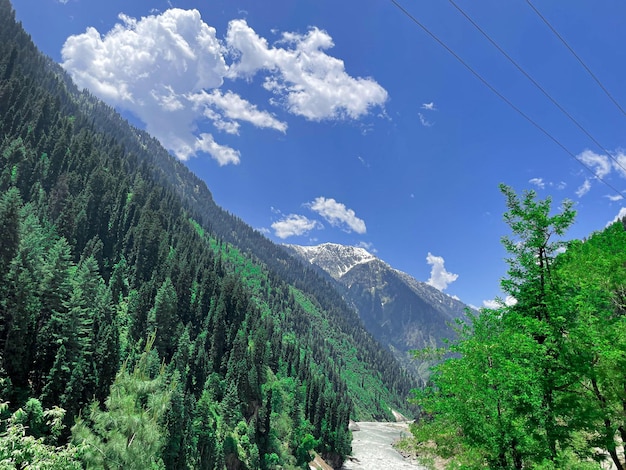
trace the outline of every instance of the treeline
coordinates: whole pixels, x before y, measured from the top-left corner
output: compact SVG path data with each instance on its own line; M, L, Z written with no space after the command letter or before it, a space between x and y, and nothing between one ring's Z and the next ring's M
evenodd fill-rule
M65 74L47 58L41 56L15 19L9 0L0 1L0 319L0 461L21 468L40 458L53 468L73 468L73 464L96 468L166 468L245 469L298 468L307 464L314 449L338 465L350 451L351 436L347 427L350 416L385 417L393 406L406 411L402 396L413 384L390 357L362 328L337 294L324 294L325 283L295 261L246 255L229 243L241 238L244 251L258 238L263 252L269 242L215 206L207 189L144 134L129 127L109 108L87 94L77 92ZM292 272L284 266L299 266ZM300 277L297 286L288 283Z
M419 453L449 458L450 468L537 469L601 469L608 463L619 469L626 468L624 457L626 438L626 241L624 225L618 221L584 241L563 242L563 236L575 218L571 202L565 201L554 215L550 199L538 200L532 190L519 196L506 186L501 186L509 209L504 215L512 233L502 241L510 256L508 277L502 281L502 290L518 301L513 305L483 310L458 328L459 340L450 347L455 356L435 368L431 386L416 393L416 401L422 408L423 416L413 428Z

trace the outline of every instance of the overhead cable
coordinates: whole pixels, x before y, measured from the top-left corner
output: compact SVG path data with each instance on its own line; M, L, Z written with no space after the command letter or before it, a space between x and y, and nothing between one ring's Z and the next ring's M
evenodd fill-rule
M624 198L624 194L609 183L597 175L592 168L576 157L577 156L555 137L513 103L495 88L465 61L445 43L414 16L409 12L396 0L389 0L392 4L448 52L479 80L484 85L497 96L558 146L572 158L589 172L596 179L604 184L620 196Z
M475 28L505 57L538 89L572 122L594 143L612 160L626 173L626 169L596 138L591 135L589 131L584 127L565 109L528 73L501 47L453 0L448 0Z
M599 79L576 53L573 49L558 32L529 0L525 0L531 8L562 43L578 61L581 65L594 80L607 96L616 106L621 111L624 116L626 116L626 112L602 83Z

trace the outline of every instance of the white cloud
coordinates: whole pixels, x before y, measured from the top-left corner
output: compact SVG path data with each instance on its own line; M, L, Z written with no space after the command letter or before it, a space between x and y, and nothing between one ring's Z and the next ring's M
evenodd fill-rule
M434 102L429 102L431 103L423 103L421 107L421 109L427 110L430 111L436 111L437 109Z
M233 20L229 24L226 40L227 45L238 56L238 60L230 66L228 75L233 78L250 78L262 70L265 74L264 87L276 95L271 103L284 105L289 112L313 120L348 118L357 119L368 113L371 107L383 105L387 99L387 91L371 78L354 78L346 73L343 61L328 55L324 51L334 46L331 36L323 30L312 28L304 35L293 33L282 33L282 39L273 46L269 45L267 40L261 37L243 20Z
M430 277L426 282L428 284L442 291L448 287L448 285L457 280L459 274L454 274L447 271L444 266L444 258L442 257L433 255L429 252L426 258L428 264L432 266Z
M419 119L422 126L427 127L431 127L435 124L426 119L424 115L422 113L418 113Z
M626 178L626 156L622 150L619 150L614 156L615 162L614 160L613 166L615 170L619 173L622 178Z
M171 150L181 159L186 159L207 147L220 164L239 162L238 152L218 145L209 134L195 134L197 120L202 117L203 110L198 108L190 98L206 89L220 87L228 69L224 57L224 49L216 37L215 29L205 24L197 10L170 9L161 14L144 17L139 20L120 14L121 23L116 24L107 34L102 35L93 27L88 28L85 33L68 37L62 49L63 65L80 87L85 87L110 104L130 111L145 123L146 130L158 138L165 147Z
M620 220L626 217L626 207L622 207L619 211L615 218L608 222L606 226L608 226L607 227Z
M202 150L202 151L210 154L218 163L221 166L228 164L238 164L240 161L240 152L229 147L221 145L215 142L210 134L202 133L196 143L194 150Z
M351 209L348 209L344 204L337 202L334 198L317 197L315 200L307 205L310 209L319 214L333 226L341 226L345 230L349 232L353 231L359 234L366 234L366 226L364 221L356 216L355 212Z
M543 178L533 178L529 180L529 183L534 185L541 189L543 189L545 188L545 184L543 180Z
M512 306L517 304L517 299L512 296L508 295L504 300L498 298L490 300L483 300L483 306L490 309L497 309L503 306L503 305L508 306Z
M623 199L623 196L618 194L612 195L614 194L605 195L610 201L615 202Z
M585 179L584 183L576 190L576 195L580 198L588 193L591 188L591 184L589 179Z
M585 150L576 157L593 170L597 178L603 178L609 174L611 170L611 163L608 156L604 155L597 154L590 150Z
M367 251L370 253L374 254L378 252L377 251L372 243L361 241L356 246L356 247L365 249Z
M313 220L301 215L291 214L282 219L271 224L271 226L274 230L276 236L282 239L297 235L297 236L306 234L312 230L323 228L323 226L320 222Z
M225 78L249 77L261 71L265 74L264 87L275 94L270 103L283 105L290 112L314 120L341 118L346 117L356 119L368 113L371 107L384 105L388 93L371 78L353 78L345 72L343 61L325 54L324 50L333 46L332 38L325 32L313 27L306 35L283 33L281 41L272 47L242 20L231 21L224 44L216 37L216 30L203 21L198 11L171 8L161 14L154 10L150 16L135 19L123 14L119 15L120 22L104 35L91 26L84 33L68 37L62 49L63 66L79 86L87 89L111 105L129 111L146 124L146 130L157 138L180 159L188 159L208 147L220 165L239 162L240 155L237 151L216 143L213 137L199 128L199 124L209 122L219 131L234 135L240 134L241 121L257 127L286 132L288 124L231 91L221 89ZM233 56L236 62L229 66L226 61Z
M287 123L280 121L267 111L258 111L257 106L242 98L238 95L230 91L223 93L219 89L215 89L208 93L204 91L189 96L189 100L197 107L202 107L205 117L211 119L217 127L230 133L238 133L239 125L232 120L239 120L248 122L259 128L271 128L279 131L285 133L287 129ZM227 130L234 129L234 132ZM224 117L231 120L225 120Z

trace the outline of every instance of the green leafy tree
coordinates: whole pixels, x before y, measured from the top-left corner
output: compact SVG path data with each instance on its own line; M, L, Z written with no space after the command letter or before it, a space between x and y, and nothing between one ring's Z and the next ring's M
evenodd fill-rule
M450 455L461 451L470 466L486 461L490 468L522 468L533 465L558 466L562 450L568 447L573 430L566 418L569 393L577 377L569 362L572 348L566 332L570 331L576 319L569 309L570 304L554 266L557 253L565 244L560 239L574 220L571 202L563 202L561 213L551 214L551 199L537 201L534 191L527 191L521 199L509 187L502 185L500 189L506 197L508 210L504 217L513 233L502 240L510 255L508 278L502 281L502 289L515 299L516 303L493 310L485 309L478 315L470 315L470 323L459 327L459 339L450 350L457 355L434 369L433 386L418 394L417 399L432 420L425 428L435 433L435 440L443 453ZM419 437L424 438L423 432L418 431Z
M57 445L46 442L45 438L41 436L36 436L31 433L33 424L40 429L44 426L48 428L50 436L48 440L57 438L63 430L63 419L65 411L57 407L44 411L37 400L31 399L25 409L18 409L7 418L0 421L4 430L0 434L0 469L25 469L58 470L79 470L83 468L79 458L81 451L80 447L72 445ZM0 403L0 413L5 414L8 408L8 403Z
M579 375L568 401L569 408L577 410L569 425L582 429L590 457L600 457L595 449L601 449L609 455L616 468L626 469L624 457L626 438L626 380L624 376L626 365L626 300L626 232L622 223L615 223L602 232L594 235L584 242L575 242L559 259L559 272L567 288L567 294L578 321L568 333L572 346L571 364Z

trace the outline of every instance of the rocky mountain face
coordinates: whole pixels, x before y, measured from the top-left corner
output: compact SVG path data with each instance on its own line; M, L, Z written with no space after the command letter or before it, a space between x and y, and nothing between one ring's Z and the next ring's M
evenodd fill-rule
M412 372L423 379L427 376L426 370L428 365L414 360L409 351L429 346L441 346L443 338L452 338L454 334L449 324L456 319L464 316L466 305L441 291L398 270L361 248L327 243L315 246L284 245L288 251L305 262L318 267L331 277L336 287L350 304L356 309L366 328L383 344Z

